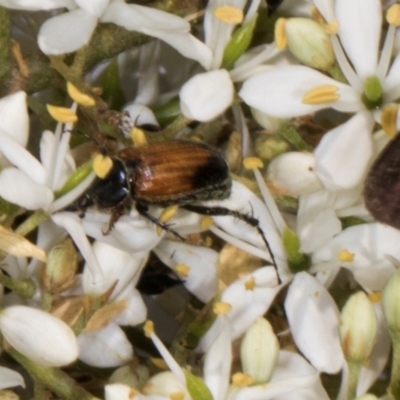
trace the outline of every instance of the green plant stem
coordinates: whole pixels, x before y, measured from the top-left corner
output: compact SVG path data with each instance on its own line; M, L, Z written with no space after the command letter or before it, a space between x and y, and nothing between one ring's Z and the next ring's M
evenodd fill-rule
M34 213L20 225L18 227L14 232L22 236L26 236L27 234L35 229L43 222L44 222L50 218L50 216L47 212L40 210L39 210Z
M64 372L59 369L51 367L41 366L36 364L12 348L8 348L7 352L26 369L35 381L39 384L41 384L61 398L67 400L98 400L98 398L89 393L80 386L70 377Z
M400 400L400 332L396 330L396 331L391 329L390 331L392 338L393 351L392 356L392 360L391 377L389 386L388 391L390 395L391 395L393 399Z
M11 44L10 35L11 34L10 27L10 13L6 8L0 7L0 82L4 82L7 81L11 73L12 65L11 59L10 42Z
M356 392L359 373L361 366L359 362L357 361L347 360L348 365L349 369L349 376L347 390L347 400L352 400L356 398Z
M14 279L4 274L0 270L0 284L18 294L23 298L28 299L32 298L36 290L36 286L33 280L29 279L20 280Z

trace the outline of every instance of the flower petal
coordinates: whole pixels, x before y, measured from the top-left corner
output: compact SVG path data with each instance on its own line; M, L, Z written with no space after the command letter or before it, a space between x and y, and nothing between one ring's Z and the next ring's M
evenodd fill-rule
M0 0L0 5L6 8L16 9L28 11L49 10L65 7L70 8L74 8L76 6L73 0L40 0L36 1L28 0Z
M297 273L289 289L285 302L285 309L294 339L301 352L309 359L313 366L321 372L336 373L341 369L344 361L340 343L338 331L339 321L339 313L336 304L325 288L314 278L304 272Z
M80 350L79 358L81 360L89 365L102 368L116 367L124 364L130 361L133 356L133 350L132 346L119 326L114 323L110 323L104 328L98 331L93 332L81 333L78 337L78 342Z
M339 25L338 35L349 59L360 77L363 81L368 76L376 74L382 19L382 6L380 0L337 0L335 3L335 9Z
M228 72L225 70L216 70L196 75L183 85L180 92L180 104L182 112L185 117L204 122L210 121L225 111L233 103L234 88Z
M53 17L48 20L41 26L38 37L38 43L41 50L46 54L52 54L56 55L70 53L79 49L83 46L88 43L95 28L97 23L97 17L94 16L82 9L77 9L72 11Z
M372 140L371 135L374 122L372 116L367 111L356 113L350 120L325 134L315 151L315 172L328 190L334 191L348 189L358 185L365 176L372 156Z
M173 270L179 264L183 264L189 268L188 276L182 277L185 287L198 298L205 303L209 301L212 297L216 295L218 290L216 265L218 253L211 249L199 246L192 246L188 244L174 241L163 240L154 250L154 251L161 261Z
M47 210L54 199L52 191L48 188L35 182L31 179L23 172L15 168L5 168L0 174L0 196L10 202L30 210L38 210L40 209Z
M253 76L245 81L238 95L250 106L272 116L283 118L288 118L312 113L319 110L331 107L337 110L347 112L352 112L357 111L363 108L358 95L351 87L334 80L308 67L302 66L280 66L269 71ZM337 87L337 95L339 95L339 100L320 104L307 104L303 103L303 98L307 91L322 85L332 85Z
M2 390L8 388L17 386L21 386L25 388L25 383L23 378L19 373L8 368L2 367L0 365L0 390Z
M110 2L110 0L93 0L89 1L83 0L75 0L75 1L77 5L88 13L93 15L97 17L98 18L103 14L107 7Z

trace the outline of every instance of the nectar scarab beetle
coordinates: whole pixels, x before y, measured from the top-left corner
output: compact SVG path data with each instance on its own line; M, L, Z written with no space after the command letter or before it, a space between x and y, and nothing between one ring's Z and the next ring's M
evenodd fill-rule
M134 147L123 149L114 157L107 157L110 162L109 167L103 176L97 177L89 189L72 205L67 209L78 211L82 218L86 210L91 206L111 211L110 224L106 234L110 231L115 223L124 212L126 206L133 201L138 212L158 226L172 233L179 238L184 239L168 225L155 217L148 212L148 207L153 205L163 207L175 205L192 212L204 215L216 216L229 215L237 218L256 228L260 234L270 254L276 269L276 264L271 250L257 219L249 215L222 207L207 207L198 203L202 201L227 199L230 195L232 182L228 165L220 153L203 143L181 140L176 140L165 142L159 142L139 147Z

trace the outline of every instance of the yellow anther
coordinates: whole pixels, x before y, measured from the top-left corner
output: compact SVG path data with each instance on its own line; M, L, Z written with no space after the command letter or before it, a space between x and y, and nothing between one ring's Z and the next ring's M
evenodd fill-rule
M250 291L254 290L255 286L255 278L252 276L244 283L246 291L247 290L252 290Z
M245 169L249 170L259 168L263 168L263 163L261 159L256 157L248 157L243 160L243 165Z
M235 373L232 377L232 384L237 387L244 387L249 386L253 384L253 379L250 375L242 373L243 372L237 372L239 373Z
M213 240L211 236L206 236L204 242L205 247L211 247L213 243Z
M154 365L158 368L162 370L167 370L168 368L167 364L166 363L163 358L157 358L153 357L149 359L152 363Z
M283 50L286 48L287 44L287 40L285 28L286 23L286 19L284 18L279 18L275 24L274 35L275 39L275 43L278 48L278 49Z
M134 143L136 147L147 145L148 143L145 135L143 130L134 126L131 130L130 133L131 138Z
M389 138L393 138L395 135L397 131L397 119L399 107L399 105L395 104L391 104L386 106L385 106L382 111L381 118L381 124L384 131L387 135Z
M381 292L373 292L368 295L368 299L373 303L379 303L381 302L382 294Z
M187 278L190 272L190 267L182 263L178 264L174 267L175 272L181 277L183 278Z
M393 4L387 11L386 15L386 19L389 24L394 26L396 27L400 26L400 5L398 4Z
M305 93L302 99L302 103L305 104L315 105L328 103L336 101L341 97L337 94L339 87L332 85L320 85L310 90Z
M232 307L229 303L223 302L218 302L213 306L213 310L216 315L224 315L226 314L230 311Z
M340 251L338 257L339 261L344 262L352 262L354 259L354 253L352 253L345 249Z
M47 104L47 109L52 118L61 123L72 123L76 122L78 118L77 117L75 113L70 108L60 107L55 106Z
M183 400L185 398L185 394L182 392L175 392L171 394L169 395L171 396L169 396L171 400Z
M333 35L338 33L339 27L339 22L335 20L336 21L331 21L331 22L324 25L324 29L327 34L331 34Z
M154 333L154 324L151 320L147 320L145 323L143 328L145 336L150 338Z
M213 223L213 218L210 216L203 216L201 220L201 222L200 226L202 230L206 230L210 228Z
M234 24L238 24L242 22L244 18L243 11L239 8L233 6L227 5L223 5L225 6L217 7L214 11L214 16L218 19L226 23Z
M82 106L89 107L96 105L94 99L90 96L78 90L71 82L67 82L67 90L70 97L77 103Z
M159 217L159 221L165 223L171 220L176 214L179 208L179 206L177 205L171 205L164 209Z
M110 171L113 165L113 162L111 158L107 156L105 156L101 154L97 154L94 159L93 162L93 170L97 177L101 178L102 179L106 178Z

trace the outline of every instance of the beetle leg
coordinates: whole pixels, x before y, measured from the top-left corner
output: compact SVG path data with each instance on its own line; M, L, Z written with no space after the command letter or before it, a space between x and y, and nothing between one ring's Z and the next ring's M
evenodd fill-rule
M115 224L124 213L124 205L122 204L120 204L118 205L112 209L112 213L111 213L108 227L106 231L102 231L102 232L104 236L109 234L113 228Z
M216 216L232 216L238 219L243 221L256 229L260 235L270 255L272 262L277 274L278 280L279 285L281 282L277 269L277 265L272 251L268 241L266 238L264 233L259 224L259 220L247 214L238 211L232 210L222 207L206 207L206 206L187 204L189 205L180 205L180 207L189 211L203 215Z
M164 230L171 233L175 236L184 241L185 239L178 233L172 229L171 229L169 225L160 221L160 220L149 213L148 212L148 207L145 205L138 203L137 202L136 207L136 208L139 213L139 214L143 216L149 220L157 226L158 226Z

